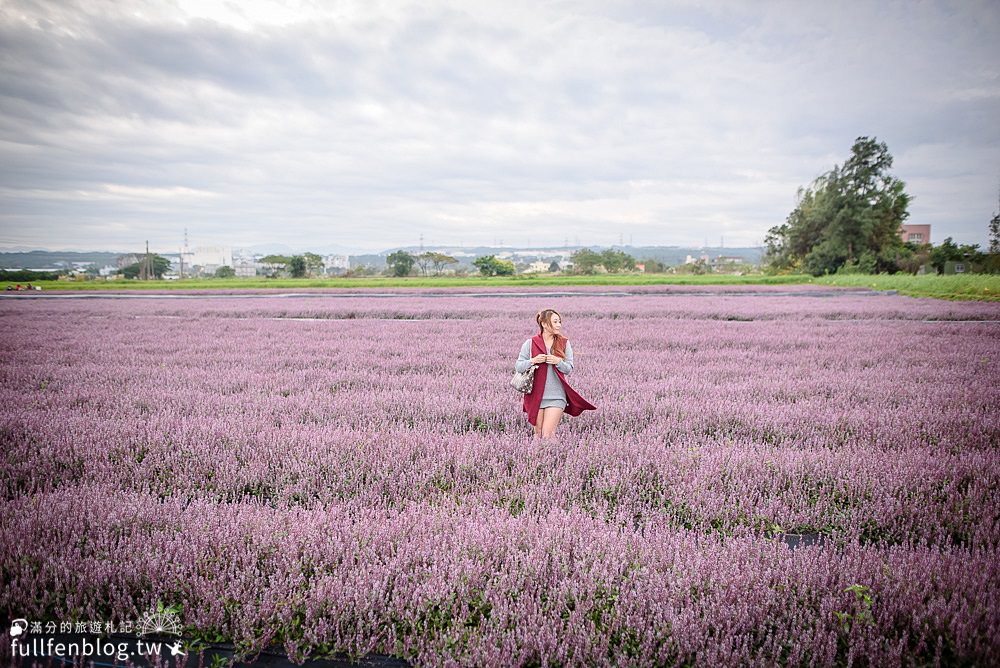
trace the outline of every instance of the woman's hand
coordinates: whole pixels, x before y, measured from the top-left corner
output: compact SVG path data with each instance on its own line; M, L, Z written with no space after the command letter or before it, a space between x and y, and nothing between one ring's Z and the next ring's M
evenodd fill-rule
M554 355L545 355L543 360L547 363L552 364L556 364L563 360L562 358Z
M529 360L533 364L537 364L546 363L548 355L539 354Z

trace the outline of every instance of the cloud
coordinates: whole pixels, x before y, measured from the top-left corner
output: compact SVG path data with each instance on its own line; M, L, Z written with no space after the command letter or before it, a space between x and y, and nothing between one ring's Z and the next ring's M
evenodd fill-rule
M413 3L87 3L19 1L0 6L0 153L3 244L130 248L146 240L175 248L186 226L194 243L279 243L301 248L337 244L370 250L415 243L421 234L434 243L488 243L549 235L603 245L631 236L635 243L696 244L725 235L727 245L755 244L792 209L796 189L847 158L854 137L869 134L887 142L913 198L911 222L931 222L934 238L985 244L986 224L994 211L1000 152L999 12L994 3L691 3L687 2Z

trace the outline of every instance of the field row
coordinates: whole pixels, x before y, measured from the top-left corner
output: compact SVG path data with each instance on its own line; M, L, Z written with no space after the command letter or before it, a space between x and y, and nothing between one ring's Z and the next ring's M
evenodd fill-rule
M3 512L0 529L0 609L13 615L59 619L130 619L157 600L182 605L186 635L231 641L250 655L274 641L298 658L332 652L392 654L422 664L675 664L846 663L848 656L875 664L1000 661L1000 509L994 501L1000 488L1000 311L996 305L934 302L897 297L590 297L516 299L490 297L393 299L243 298L145 300L13 300L0 303L0 378ZM537 309L556 303L577 356L571 384L599 409L565 421L556 440L533 443L518 397L506 384ZM790 550L772 535L785 530L823 534L823 544Z

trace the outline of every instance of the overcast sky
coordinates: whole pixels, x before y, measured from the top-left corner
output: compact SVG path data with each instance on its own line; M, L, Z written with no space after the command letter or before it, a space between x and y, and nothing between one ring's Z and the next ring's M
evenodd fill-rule
M177 250L187 227L191 246L283 244L295 250L378 250L414 244L538 246L570 244L755 245L795 207L796 190L847 158L856 136L885 140L913 200L909 222L932 224L932 239L986 245L988 221L997 210L1000 181L1000 4L997 0L832 2L553 1L359 2L0 0L0 247L94 250Z

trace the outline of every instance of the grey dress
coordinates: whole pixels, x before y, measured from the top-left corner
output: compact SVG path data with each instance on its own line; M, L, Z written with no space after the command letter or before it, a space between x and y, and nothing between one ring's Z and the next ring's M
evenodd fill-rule
M565 358L555 365L549 364L544 364L547 373L541 402L539 408L557 407L565 409L567 402L564 388L553 367L557 368L564 374L569 374L573 368L573 350L568 340L566 344ZM521 372L531 368L531 338L524 342L521 348L518 359L515 364L515 371ZM546 346L546 353L551 355L551 346Z

